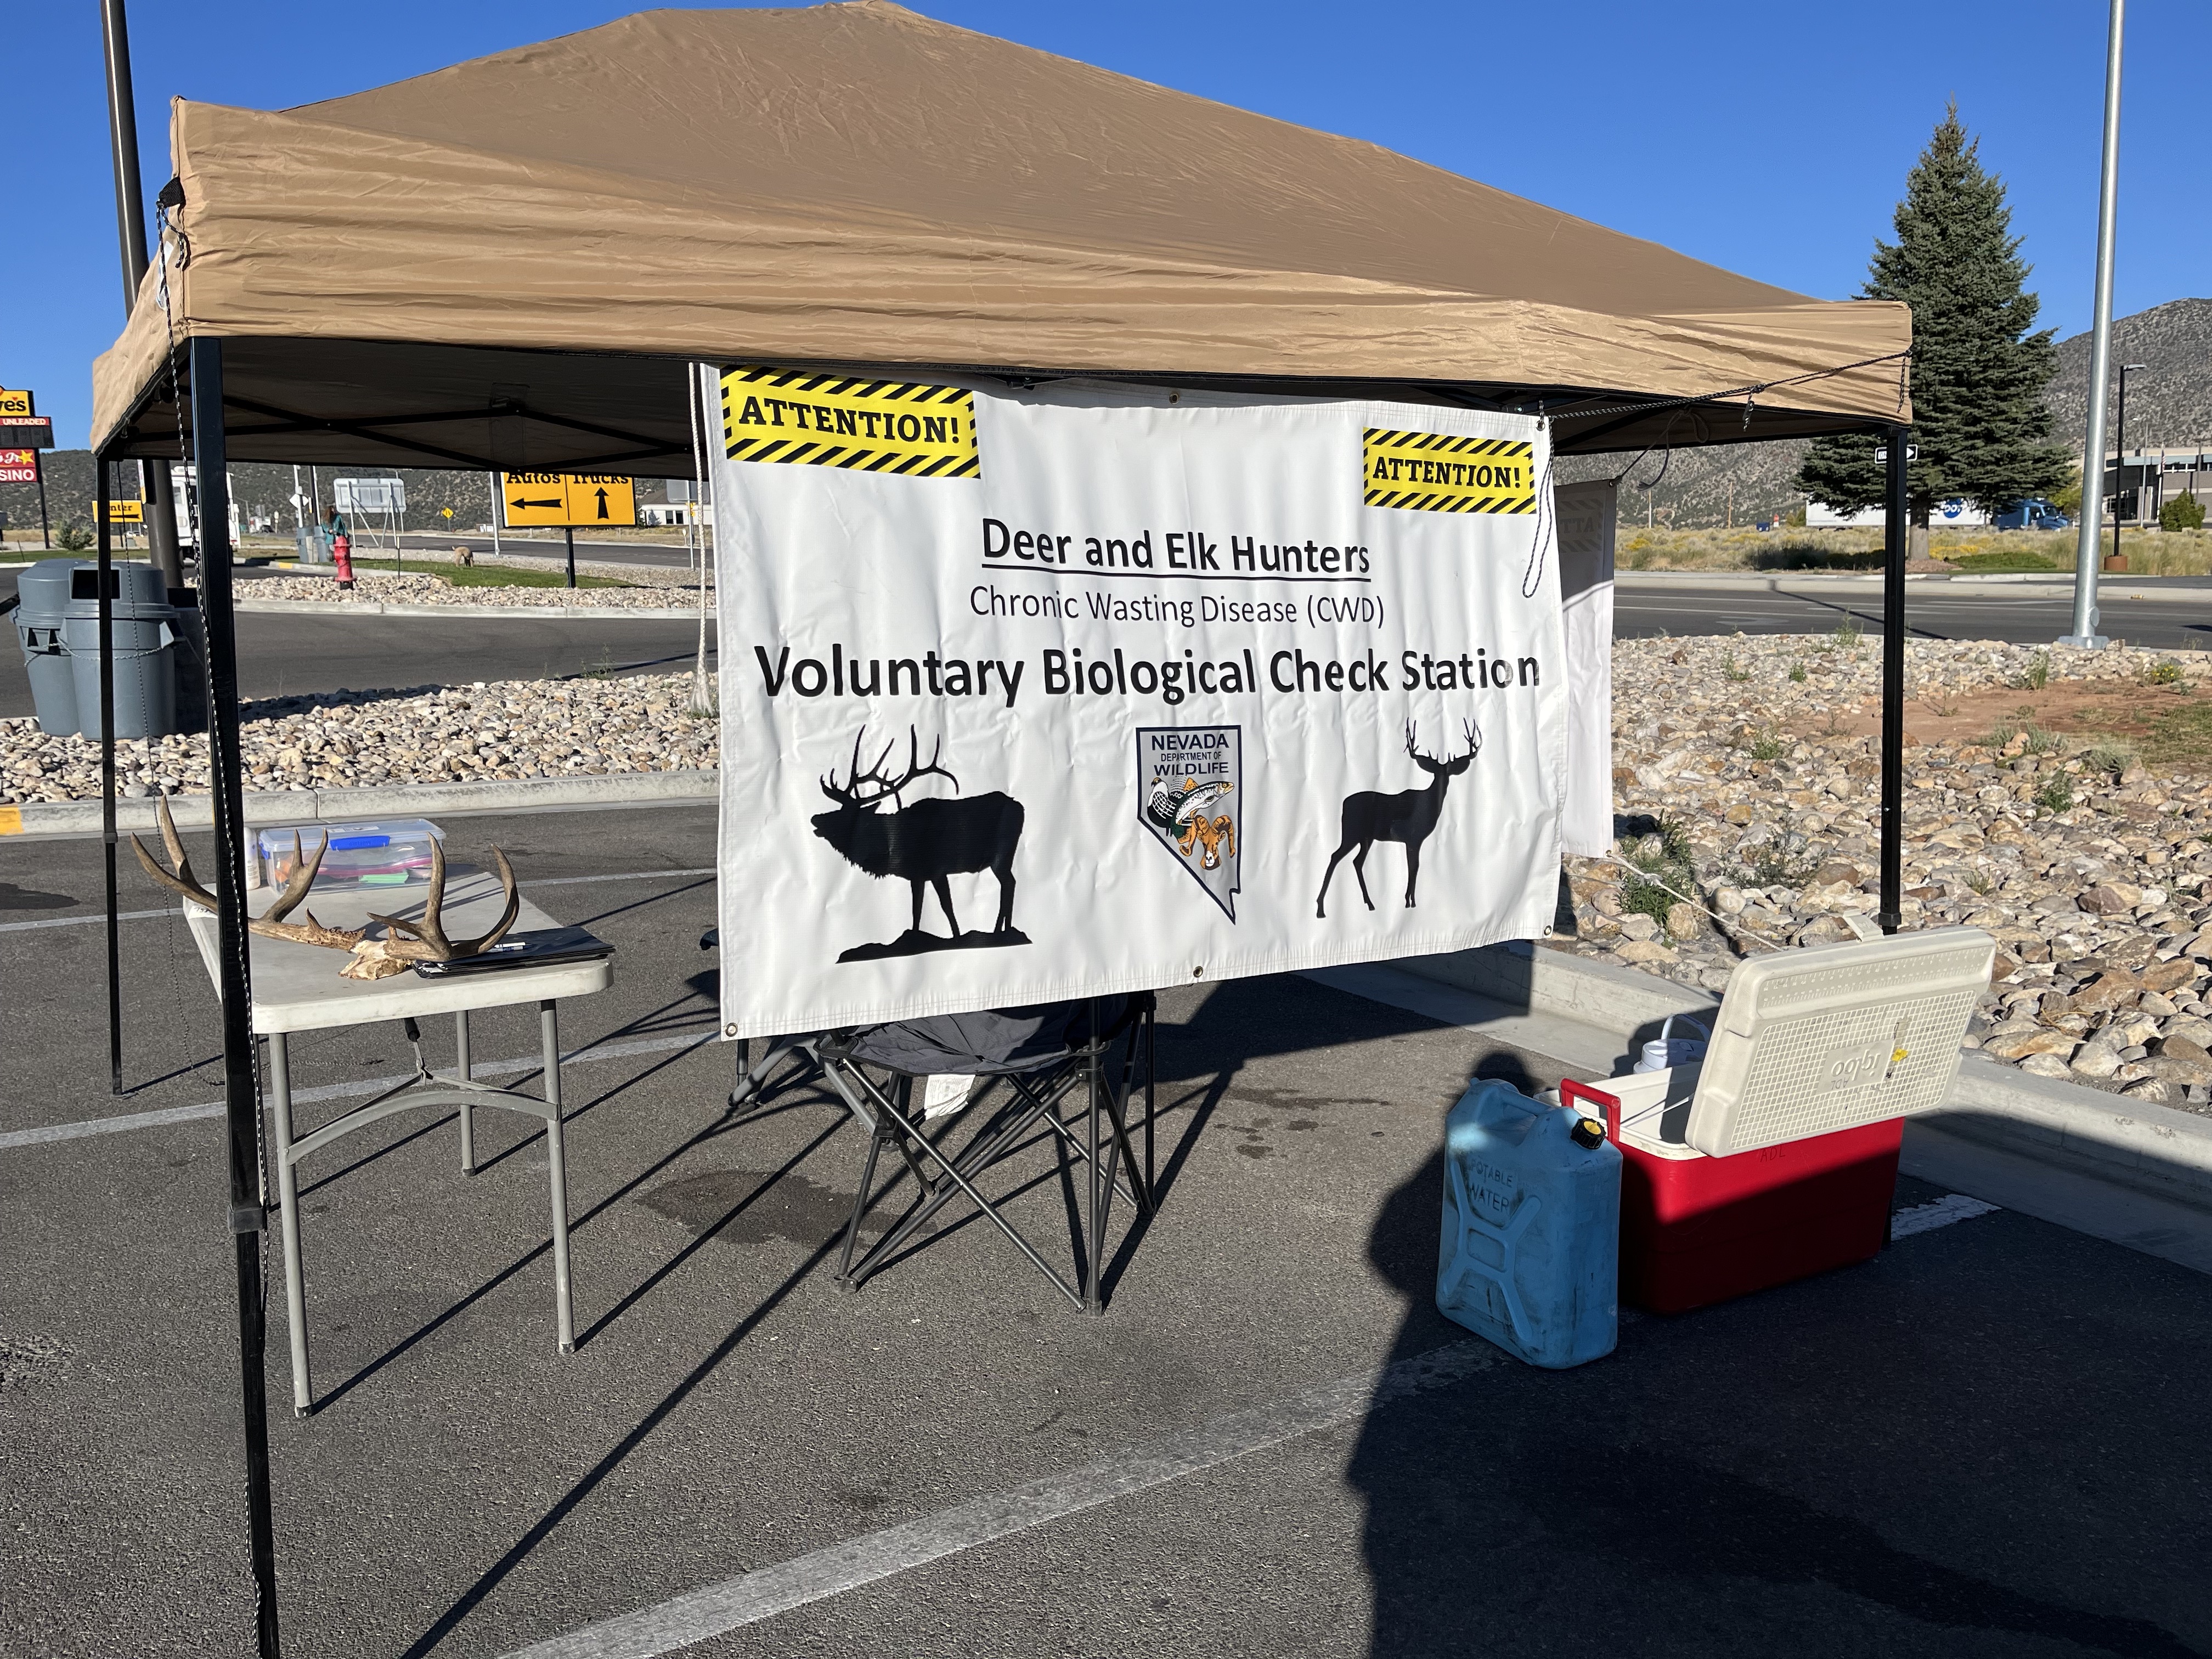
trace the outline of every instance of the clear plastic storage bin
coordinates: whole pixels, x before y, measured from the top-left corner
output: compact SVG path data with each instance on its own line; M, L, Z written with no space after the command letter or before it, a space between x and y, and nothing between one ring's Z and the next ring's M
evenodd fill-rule
M282 887L290 878L301 856L311 858L326 834L330 842L317 874L317 885L398 886L428 879L434 842L442 840L443 831L427 819L408 818L361 823L319 823L259 829L254 836L254 866L263 884Z

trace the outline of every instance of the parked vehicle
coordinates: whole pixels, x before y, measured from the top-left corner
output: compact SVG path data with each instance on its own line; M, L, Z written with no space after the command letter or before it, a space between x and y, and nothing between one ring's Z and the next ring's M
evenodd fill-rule
M2049 531L2072 528L2072 520L2043 498L2030 498L2018 503L1993 520L1995 527L2002 530L2028 529Z

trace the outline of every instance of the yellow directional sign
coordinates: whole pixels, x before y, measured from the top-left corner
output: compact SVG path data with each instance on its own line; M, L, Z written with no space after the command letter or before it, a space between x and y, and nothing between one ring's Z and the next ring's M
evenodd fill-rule
M110 523L143 523L143 502L137 500L111 500L106 504Z
M33 412L34 397L30 391L0 390L0 417L31 416Z
M634 526L636 518L635 481L628 477L522 472L500 474L500 511L503 528Z

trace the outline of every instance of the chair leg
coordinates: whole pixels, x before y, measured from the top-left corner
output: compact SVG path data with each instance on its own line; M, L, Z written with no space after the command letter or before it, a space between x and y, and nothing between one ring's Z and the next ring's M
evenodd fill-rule
M1010 1079L1026 1097L1037 1103L1046 1125L1058 1135L1069 1153L1079 1159L1086 1157L1085 1146L1066 1121L1060 1118L1055 1112L1046 1109L1045 1103L1016 1079ZM1118 1186L1117 1190L1133 1203L1139 1202L1137 1194L1128 1186ZM1130 1161L1133 1172L1134 1163L1133 1155Z
M950 1181L924 1182L916 1172L925 1194L890 1232L873 1245L861 1264L860 1277L866 1277L875 1263L889 1259L963 1188ZM981 1171L994 1164L1044 1109L1034 1105L1030 1110L1002 1125L986 1127L957 1157L962 1166ZM927 1143L932 1156L949 1172L952 1162L942 1146ZM902 1135L897 1139L902 1152L907 1152ZM915 1163L909 1152L909 1166Z
M869 1203L873 1179L884 1139L884 1131L879 1127L871 1133L859 1187L846 1231L839 1263L833 1279L849 1291L859 1287L850 1273L859 1228Z

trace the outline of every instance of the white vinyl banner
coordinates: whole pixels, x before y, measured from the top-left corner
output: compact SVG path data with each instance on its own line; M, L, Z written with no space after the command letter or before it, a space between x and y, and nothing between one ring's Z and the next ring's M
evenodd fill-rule
M1378 402L1267 400L1089 382L918 384L742 367L723 373L714 495L720 607L721 987L726 1036L778 1034L1453 950L1542 933L1556 905L1568 691L1542 425L1526 417Z

